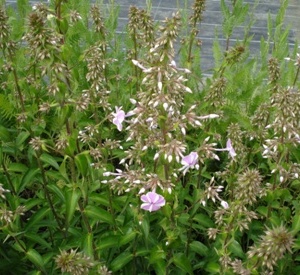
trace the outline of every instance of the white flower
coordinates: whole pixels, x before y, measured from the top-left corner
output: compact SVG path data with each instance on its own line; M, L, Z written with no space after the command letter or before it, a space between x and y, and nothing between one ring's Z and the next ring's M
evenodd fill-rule
M229 208L229 204L225 201L222 200L221 202L221 206L225 209L228 209Z

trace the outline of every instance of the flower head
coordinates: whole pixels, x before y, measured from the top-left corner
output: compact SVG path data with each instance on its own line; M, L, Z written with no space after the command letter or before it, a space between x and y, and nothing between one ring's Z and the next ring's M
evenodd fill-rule
M164 197L154 192L149 192L145 195L143 195L142 194L141 199L143 202L143 203L141 206L141 208L150 212L159 210L161 207L165 205L165 201Z
M237 155L233 147L232 146L231 140L229 138L226 143L226 148L220 149L213 149L216 151L228 151L229 155L233 158Z
M228 139L226 144L226 148L229 153L229 154L233 159L236 155L236 153L233 147L232 146L231 140L229 139Z
M113 124L115 124L116 125L118 130L121 131L122 131L122 124L125 118L125 112L121 109L122 107L118 108L120 107L115 107L116 111L116 112L111 114L114 116L113 120Z
M181 172L182 170L184 175L190 168L194 168L198 169L199 168L198 161L198 153L196 152L192 152L188 155L183 157L181 161L181 164L184 166L181 168L180 169Z
M122 109L122 107L117 107L116 105L115 110L116 108L116 112L111 114L114 116L113 120L113 124L115 124L116 125L118 130L121 131L122 131L123 126L122 124L126 117L134 115L134 113L135 112L131 111L126 114L125 113Z

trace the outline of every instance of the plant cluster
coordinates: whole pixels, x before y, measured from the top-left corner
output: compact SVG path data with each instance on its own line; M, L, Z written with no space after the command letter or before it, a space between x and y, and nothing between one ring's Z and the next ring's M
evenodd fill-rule
M74 0L53 0L31 6L26 0L18 0L14 9L0 1L0 166L0 274L196 274L299 274L300 216L299 190L300 96L299 83L300 57L297 44L291 49L288 43L289 31L283 24L288 1L283 1L276 17L268 17L268 38L262 38L258 55L250 51L251 33L255 9L241 0L230 1L220 0L224 23L222 31L227 43L223 49L216 36L213 47L215 65L208 76L201 71L201 22L205 16L205 0L195 0L189 14L179 11L159 23L153 20L149 3L146 10L130 6L127 27L121 35L117 31L118 8L113 0L107 5ZM236 27L244 26L245 33L241 41L232 40Z

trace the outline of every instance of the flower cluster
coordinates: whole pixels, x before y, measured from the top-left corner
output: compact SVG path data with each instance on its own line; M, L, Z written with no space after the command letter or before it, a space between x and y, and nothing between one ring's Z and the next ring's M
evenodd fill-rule
M80 252L78 252L75 250L71 249L70 251L61 251L60 255L56 256L55 262L56 262L58 268L60 268L63 273L65 272L69 272L72 274L77 275L81 275L88 274L90 269L94 266L94 261L89 257Z
M284 226L280 226L270 229L268 227L263 237L262 235L259 245L251 247L248 253L248 258L258 257L260 260L258 264L264 267L267 267L268 270L272 272L279 259L281 259L288 250L291 254L291 251L294 240L292 235Z

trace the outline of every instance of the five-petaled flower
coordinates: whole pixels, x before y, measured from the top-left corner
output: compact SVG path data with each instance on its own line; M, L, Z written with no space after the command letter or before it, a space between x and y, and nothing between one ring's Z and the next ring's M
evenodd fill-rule
M165 201L164 197L154 192L149 192L145 195L143 195L142 194L141 199L143 202L141 206L141 208L150 212L159 210L161 207L165 205Z
M194 168L199 169L198 160L198 153L196 152L192 152L188 155L183 157L181 161L181 164L184 166L179 169L181 171L183 171L184 176L185 174L190 168Z
M228 139L226 144L226 148L229 153L229 154L233 159L236 155L236 153L233 147L232 146L231 140L229 139Z
M216 151L228 151L229 155L234 159L235 156L237 155L233 147L232 146L231 140L229 138L226 143L226 148L222 149L213 149Z
M134 114L132 111L125 114L125 113L122 109L122 107L117 107L116 105L115 110L116 108L116 112L111 114L114 116L113 120L113 124L115 124L116 125L118 130L121 131L122 131L123 126L122 124L126 117L131 116Z

